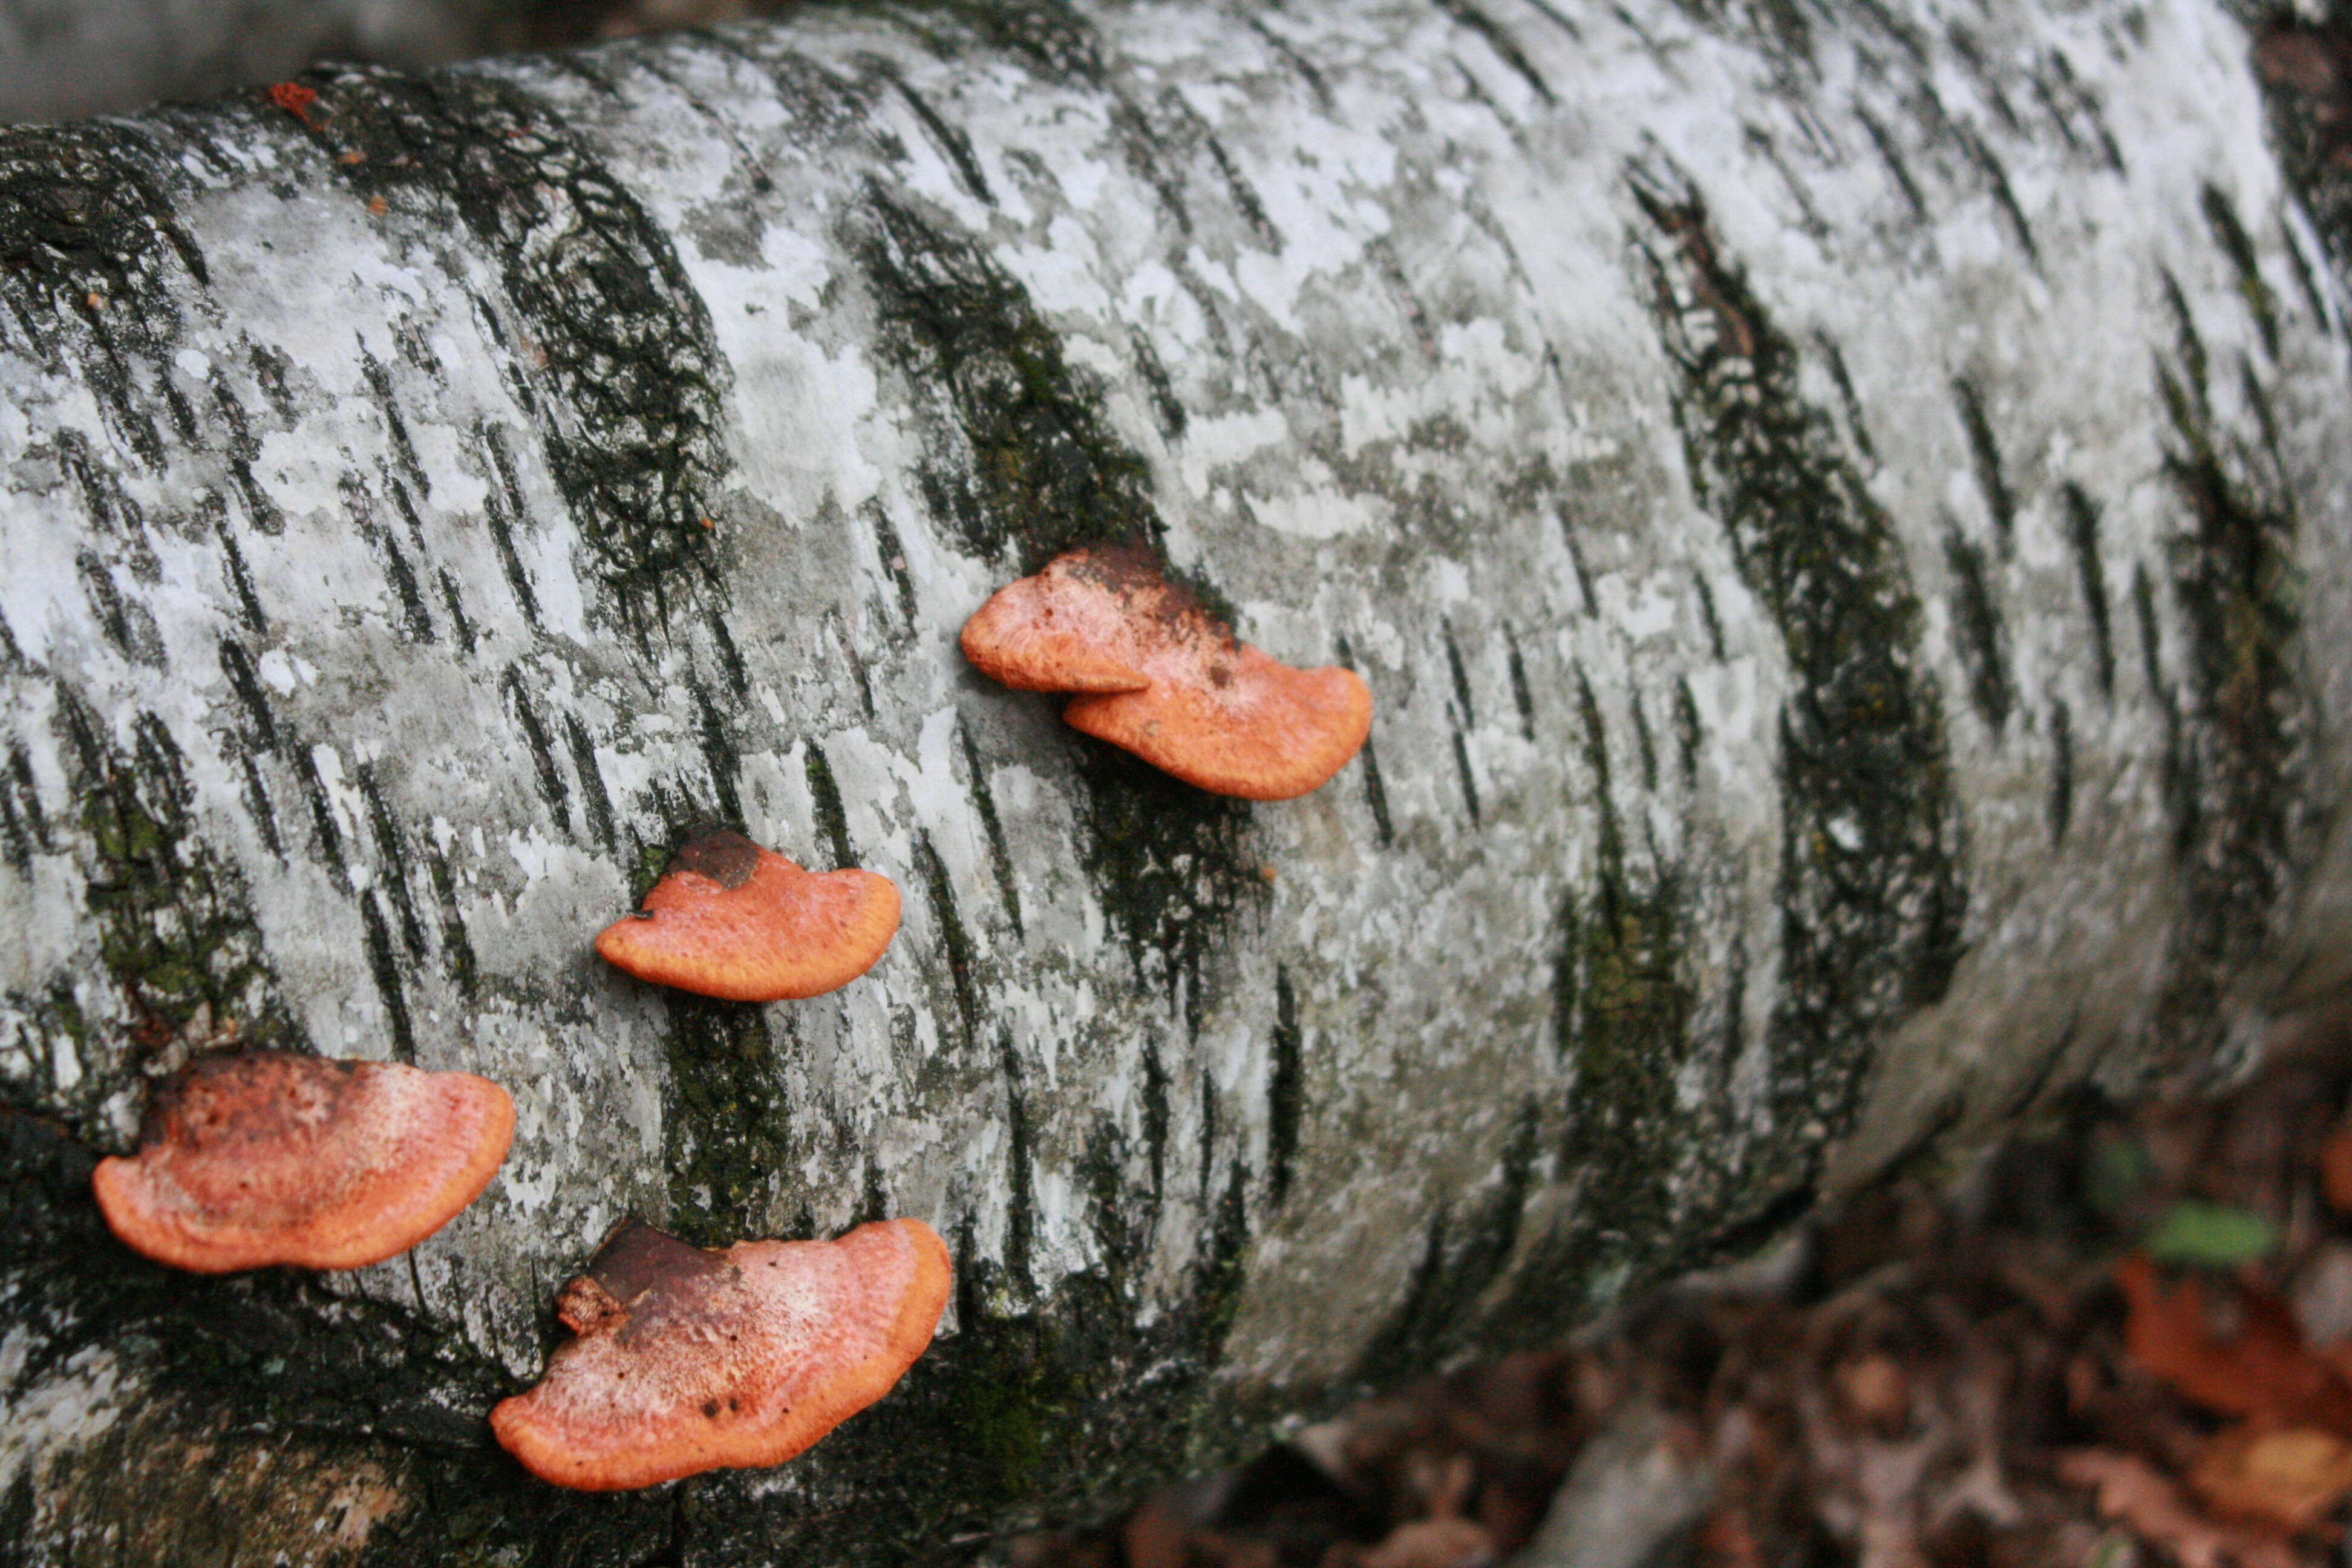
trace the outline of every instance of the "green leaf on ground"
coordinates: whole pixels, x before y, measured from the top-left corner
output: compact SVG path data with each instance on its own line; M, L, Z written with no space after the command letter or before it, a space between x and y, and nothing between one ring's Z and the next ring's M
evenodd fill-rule
M2275 1226L2266 1218L2247 1209L2189 1199L2176 1201L2157 1219L2141 1245L2157 1261L2224 1268L2252 1261L2272 1252L2281 1240Z

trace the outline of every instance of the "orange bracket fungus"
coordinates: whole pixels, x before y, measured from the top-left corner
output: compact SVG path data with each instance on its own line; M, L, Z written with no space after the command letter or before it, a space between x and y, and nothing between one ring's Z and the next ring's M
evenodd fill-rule
M312 1268L352 1268L399 1255L432 1235L480 1194L506 1155L514 1128L513 1101L499 1085L465 1072L428 1072L400 1064L332 1060L271 1050L202 1057L158 1093L138 1155L102 1159L92 1175L94 1194L109 1226L128 1247L157 1261L197 1272L221 1272L283 1264Z
M541 1479L581 1489L635 1489L718 1468L774 1466L801 1453L845 1419L883 1396L929 1345L948 1297L952 1272L945 1243L922 1221L905 1218L863 1225L834 1241L745 1241L718 1252L698 1248L634 1219L623 1223L558 1298L558 1317L578 1336L556 1350L537 1385L496 1405L489 1419L499 1441Z
M858 868L814 874L730 828L701 827L676 852L637 913L614 923L599 934L594 946L604 958L637 978L727 1000L761 1002L812 996L837 989L866 972L880 958L897 931L900 911L899 891L889 879Z
M1294 669L1236 637L1186 589L1169 581L1150 552L1129 545L1074 549L995 594L963 626L961 642L967 658L983 673L1015 689L1075 693L1062 713L1066 723L1121 747L1181 780L1214 793L1262 800L1287 799L1318 788L1361 748L1370 731L1372 696L1360 677L1341 667Z

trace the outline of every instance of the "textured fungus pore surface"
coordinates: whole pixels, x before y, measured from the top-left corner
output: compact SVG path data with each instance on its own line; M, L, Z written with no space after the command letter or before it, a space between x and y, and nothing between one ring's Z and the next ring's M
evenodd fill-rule
M195 1271L218 1272L284 1264L314 1268L356 1268L398 1255L432 1235L480 1194L506 1155L515 1125L512 1100L500 1086L471 1074L260 1051L200 1059L162 1091L150 1116L148 1137L137 1156L101 1160L91 1178L98 1204L115 1234L134 1250L165 1264Z
M499 1440L538 1477L586 1490L638 1488L717 1468L774 1466L800 1453L848 1416L883 1396L929 1345L948 1297L952 1271L944 1241L922 1221L900 1219L863 1225L835 1241L745 1241L717 1253L695 1247L634 1220L625 1223L559 1299L559 1316L579 1336L555 1352L537 1386L498 1405L490 1417Z
M835 990L870 969L887 949L898 926L901 899L894 882L877 874L853 868L816 874L730 830L703 833L678 850L636 914L616 922L599 934L595 948L608 962L641 979L727 1000L761 1002L807 997Z
M1236 639L1188 590L1168 581L1150 553L1131 547L1088 547L1066 552L1038 574L1001 589L965 625L960 640L968 659L986 675L1015 689L1076 693L1063 717L1081 731L1120 746L1184 782L1218 794L1268 800L1294 797L1320 786L1362 747L1370 729L1371 696L1362 679L1345 668L1297 670Z

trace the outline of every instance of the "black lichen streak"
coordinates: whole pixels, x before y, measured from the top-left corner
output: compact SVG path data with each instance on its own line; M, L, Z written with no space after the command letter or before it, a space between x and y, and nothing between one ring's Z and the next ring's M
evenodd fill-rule
M948 965L951 991L965 1054L970 1055L986 1021L979 989L975 951L954 899L950 879L928 834L917 834L916 859L931 901Z
M1479 1300L1508 1265L1518 1245L1523 1214L1539 1146L1539 1108L1531 1101L1522 1105L1502 1152L1498 1181L1471 1203L1442 1209L1431 1219L1402 1300L1358 1361L1354 1378L1370 1386L1389 1386L1430 1371L1451 1353L1482 1345L1468 1326L1477 1322Z
M1279 1210L1288 1196L1304 1117L1305 1071L1302 1028L1298 1018L1296 991L1286 969L1276 967L1276 1011L1266 1089L1268 1110L1267 1159L1268 1208Z
M2004 730L2015 696L2005 651L2006 633L1990 577L1993 568L1984 550L1948 521L1945 546L1947 566L1952 580L1950 603L1956 651L1969 678L1970 701L1978 715L1997 736Z
M1515 38L1497 22L1466 0L1436 0L1439 8L1453 21L1482 37L1509 68L1522 79L1539 100L1548 107L1557 102L1553 92Z
M2221 994L2229 975L2257 954L2292 887L2307 826L2295 811L2307 763L2310 697L2297 682L2294 645L2300 630L2294 559L2297 522L2278 455L2266 437L2250 441L2222 427L2211 414L2208 388L2190 378L2206 368L2184 323L2172 366L2159 366L2159 381L2171 427L2164 467L2187 511L2188 530L2171 552L2171 586L2185 634L2186 696L2172 802L2185 889L2185 917L2174 956L2176 967L2157 1026L2170 1059L2186 1064L2210 1050L2221 1024ZM2151 603L2143 606L2154 667Z
M1159 545L1162 527L1150 503L1146 462L1117 439L1101 411L1099 392L1066 361L1059 341L1022 289L976 242L934 223L898 198L876 190L866 202L867 226L853 242L875 300L883 348L929 406L933 454L919 476L929 508L972 554L1002 562L1018 575L1034 572L1055 555L1082 543L1126 539Z
M1024 935L1017 878L1003 826L993 799L987 771L979 753L971 725L959 721L956 730L969 780L968 787L987 842L992 875L1016 938Z
M546 464L597 564L609 605L632 630L665 623L673 603L714 573L709 520L725 466L719 436L723 365L709 315L663 229L551 109L517 86L485 72L451 72L419 78L386 69L334 69L304 78L320 94L308 124L336 172L356 193L409 215L448 213L495 261L525 381L538 389Z
M1369 736L1360 753L1367 806L1373 819L1375 841L1383 849L1393 846L1394 832L1382 778L1379 766L1375 742ZM1337 639L1338 662L1343 668L1359 669L1355 656L1348 638L1343 635Z
M2231 262L2237 278L2242 300L2254 321L2267 358L2276 361L2280 345L2280 330L2275 300L2261 274L2253 242L2240 221L2229 198L2218 188L2209 183L2202 191L2200 205L2212 236Z
M2092 634L2093 670L2101 698L2113 698L2116 664L2109 605L2100 541L2100 514L2096 506L2081 485L2069 480L2060 486L2060 499L2067 543L2075 559L2080 593Z
M839 870L855 865L845 804L835 774L821 745L813 740L808 742L804 760L804 773L811 795L812 815L832 857L832 864L824 869Z
M1096 387L1066 362L1058 340L1021 288L980 246L878 191L871 193L854 247L873 295L883 345L926 407L933 452L920 477L929 509L972 554L999 562L1009 574L1028 574L1076 545L1124 540L1159 548L1163 526L1150 500L1146 461L1113 434ZM1232 915L1264 900L1265 888L1248 844L1249 807L1179 784L1119 751L1072 736L1072 756L1083 786L1084 863L1109 919L1139 969L1160 968L1167 985L1189 983L1196 1009L1204 961ZM1231 620L1231 606L1206 583L1183 580L1220 618Z
M1970 451L1973 469L2004 556L2013 549L2016 510L2014 497L2006 478L2002 460L1981 390L1973 383L1963 377L1953 382L1954 395Z
M1696 493L1727 530L1739 573L1783 635L1795 689L1781 715L1782 865L1780 898L1781 998L1772 1016L1770 1091L1777 1124L1812 1147L1845 1122L1881 1030L1941 995L1957 961L1966 891L1958 861L1959 826L1938 691L1918 661L1921 617L1892 526L1837 446L1832 421L1797 393L1797 355L1718 247L1699 196L1672 171L1644 173L1634 187L1656 236L1648 251L1663 339L1682 380L1676 408Z
M117 447L152 467L164 460L164 439L152 416L181 324L184 297L208 282L207 264L174 218L168 154L154 145L152 130L114 123L0 127L0 330L37 361L68 372L91 388Z

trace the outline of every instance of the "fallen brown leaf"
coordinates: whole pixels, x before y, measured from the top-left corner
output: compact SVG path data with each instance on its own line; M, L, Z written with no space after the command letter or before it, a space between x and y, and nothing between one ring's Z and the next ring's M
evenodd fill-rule
M2262 1429L2242 1423L2216 1435L2204 1448L2187 1479L2190 1487L2207 1504L2222 1513L2273 1523L2290 1531L2308 1530L2332 1510L2352 1489L2352 1443L2328 1432L2305 1427Z
M2184 1500L2174 1483L2141 1458L2107 1450L2074 1450L2060 1455L2057 1468L2064 1479L2095 1490L2100 1514L2125 1525L2144 1541L2170 1552L2185 1568L2297 1568L2295 1555L2274 1535L2210 1520Z
M1184 1525L1154 1499L1147 1499L1126 1521L1121 1531L1127 1568L1185 1568L1191 1558L1189 1532Z
M2316 1160L2323 1194L2331 1209L2340 1215L2352 1214L2352 1121L2336 1127L2322 1142Z
M2240 1331L2224 1340L2210 1326L2205 1279L2191 1275L2168 1291L2158 1282L2154 1264L2143 1254L2132 1254L2116 1264L2114 1275L2129 1305L2125 1344L2133 1362L2195 1402L2221 1414L2258 1417L2274 1426L2310 1426L2352 1436L2352 1384L2336 1366L2307 1349L2291 1310L2276 1298L2250 1285L2237 1285L2226 1304L2236 1308Z

